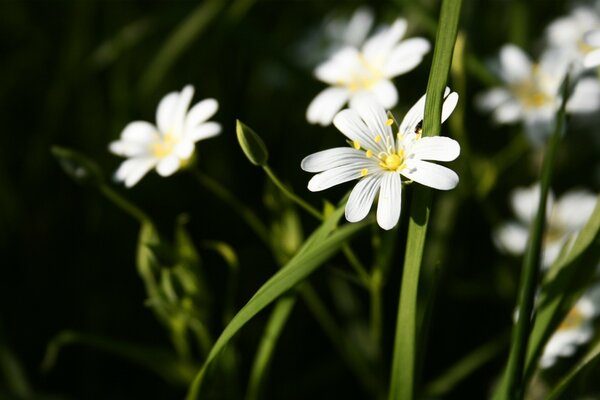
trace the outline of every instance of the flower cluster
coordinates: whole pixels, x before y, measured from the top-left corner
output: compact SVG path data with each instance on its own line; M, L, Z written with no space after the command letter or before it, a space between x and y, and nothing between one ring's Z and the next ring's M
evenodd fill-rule
M388 117L384 108L372 96L364 95L353 99L352 108L341 111L334 117L334 124L350 141L351 146L330 149L313 154L303 159L301 165L304 171L318 173L309 181L308 188L312 191L320 191L348 181L359 179L358 183L351 192L345 211L346 219L351 222L356 222L366 218L378 193L377 221L381 228L388 230L396 225L400 215L403 178L437 189L446 190L454 188L458 183L458 176L452 170L428 161L451 161L457 158L460 152L460 146L455 140L445 137L423 137L422 124L424 115L425 95L409 110L399 126L397 132L393 132L394 119ZM455 108L459 95L446 89L442 113L442 122L446 120Z

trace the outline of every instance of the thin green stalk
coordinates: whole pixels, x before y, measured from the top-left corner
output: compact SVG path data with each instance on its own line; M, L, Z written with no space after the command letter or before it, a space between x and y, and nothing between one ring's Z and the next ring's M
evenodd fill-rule
M321 213L297 195L292 191L284 184L281 181L275 174L273 170L267 165L262 168L275 185L290 199L304 209L310 214L319 220L323 220L323 217Z
M29 381L21 363L12 351L11 351L6 343L2 334L2 327L0 323L0 374L4 378L3 380L12 394L19 398L30 398L32 391Z
M420 270L430 210L431 192L428 188L417 186L414 190L411 205L406 251L397 317L389 396L389 400L411 400L415 398L416 371L417 295ZM435 136L439 134L441 126L441 111L443 94L451 64L454 45L456 38L462 0L443 0L441 8L432 65L428 81L423 133L427 136Z
M342 248L343 253L357 274L362 284L368 287L371 285L372 277L367 271L363 264L352 250L349 245L345 244Z
M247 393L246 400L257 400L261 398L266 378L277 341L283 330L296 302L297 298L295 291L279 299L272 312L264 332L252 366Z
M198 170L197 168L191 168L192 173L199 183L232 208L247 224L270 249L272 245L269 232L267 228L251 209L245 206L245 204L240 201L226 188L216 180Z
M371 284L369 288L370 298L370 332L372 340L379 353L382 333L382 281L383 277L382 270L377 266L375 266L371 276Z
M120 194L118 193L106 184L102 183L99 187L100 192L112 202L128 214L136 219L141 223L147 222L151 222L150 217L143 211Z
M523 399L526 383L523 379L524 365L527 352L527 346L532 325L532 313L540 266L540 261L543 235L546 221L547 198L549 193L555 157L564 128L566 103L568 96L569 79L568 74L564 81L563 100L557 115L555 131L548 142L542 166L540 198L536 216L530 230L528 246L523 260L518 303L518 313L519 317L514 328L511 348L506 373L506 394L499 398L518 399Z

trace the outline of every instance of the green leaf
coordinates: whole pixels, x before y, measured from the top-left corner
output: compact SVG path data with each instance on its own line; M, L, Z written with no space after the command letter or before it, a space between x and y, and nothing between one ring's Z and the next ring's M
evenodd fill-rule
M398 309L389 395L389 400L411 400L415 397L417 333L417 295L420 270L431 203L431 189L418 186L414 189L411 207L404 267ZM451 65L454 46L457 34L462 0L445 0L442 2L432 64L427 88L423 134L427 136L438 136L441 128L441 114L443 95Z
M327 260L334 255L347 240L368 223L366 222L345 225L331 233L344 211L343 207L337 210L318 228L294 257L262 286L248 302L235 316L220 335L208 356L202 368L198 373L191 386L187 398L190 400L199 398L202 386L207 370L222 350L242 327L262 310L289 290L299 284ZM315 240L315 238L322 238L322 240Z
M97 186L104 182L104 178L102 172L97 164L79 152L70 149L54 146L53 145L51 152L67 175L78 183L81 184L93 186Z
M142 367L154 373L166 381L174 385L183 386L188 385L194 375L197 365L177 358L175 354L164 348L143 345L71 331L63 331L54 337L48 344L42 365L42 369L47 371L53 368L63 347L75 345L82 345L95 348L117 356Z
M264 143L258 134L257 134L249 127L239 120L236 120L236 132L238 141L245 155L251 163L257 166L264 166L267 164L268 156L268 151Z

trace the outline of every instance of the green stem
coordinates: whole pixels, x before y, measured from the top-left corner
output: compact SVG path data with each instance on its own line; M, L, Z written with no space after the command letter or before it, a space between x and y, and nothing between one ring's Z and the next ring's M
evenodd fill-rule
M563 100L557 115L555 130L547 145L546 152L543 159L539 205L533 224L530 230L528 246L523 261L519 292L518 309L519 317L514 328L511 350L507 367L506 395L500 398L519 399L524 398L525 386L523 374L528 342L532 324L532 313L539 271L542 242L546 219L547 198L549 193L555 157L564 127L564 117L566 102L568 97L569 77L567 76L564 83Z
M114 204L116 205L131 216L136 219L141 223L146 222L152 222L149 216L139 208L109 186L106 184L100 184L99 187L100 192Z
M357 274L362 284L368 287L371 285L372 278L362 263L355 254L352 250L349 245L345 244L342 248L343 253Z
M389 400L411 400L415 398L417 333L417 297L419 278L431 201L431 190L417 185L414 189L410 212L405 259L399 300L390 383ZM453 50L456 39L462 0L443 0L441 8L432 64L427 87L423 133L427 136L439 135L441 124L441 114L443 95L452 60Z
M371 338L378 352L380 351L380 347L382 332L382 280L383 276L382 271L378 266L374 267L371 277L371 284L369 288L370 298L370 326Z
M265 165L263 168L266 173L275 185L291 200L304 209L309 213L319 220L323 220L323 217L321 213L297 195L286 186L280 180L269 166Z
M240 201L225 187L216 180L198 170L197 168L191 168L192 173L199 183L232 208L247 224L268 247L271 248L271 242L269 233L267 228L251 209L247 207Z

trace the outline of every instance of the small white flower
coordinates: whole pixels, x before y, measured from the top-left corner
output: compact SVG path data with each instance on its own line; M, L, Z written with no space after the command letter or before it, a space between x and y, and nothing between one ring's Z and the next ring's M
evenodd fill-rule
M493 88L479 95L476 99L477 105L481 110L491 112L494 121L501 124L523 121L526 133L530 141L535 145L542 145L547 137L552 131L556 113L561 102L560 86L568 70L570 60L561 49L549 49L543 53L538 64L534 64L530 58L517 46L508 44L502 47L499 55L498 74L505 86ZM600 83L593 77L583 77L575 83L570 97L567 104L567 113L589 113L600 109Z
M360 50L356 47L348 46L338 51L328 60L316 68L315 72L316 78L332 86L319 93L309 106L306 114L307 120L311 123L318 123L325 126L331 123L334 116L351 98L367 93L373 94L383 107L389 109L396 105L398 97L397 91L390 79L415 68L430 49L430 43L425 38L412 38L400 42L406 30L407 22L403 19L397 19L392 25L367 40Z
M218 135L222 128L217 122L205 122L215 114L218 108L218 102L213 99L206 99L189 108L194 92L193 86L188 85L180 92L172 92L163 97L158 106L156 117L156 126L148 122L142 121L135 121L130 123L123 129L120 139L111 143L109 147L112 153L129 158L120 165L115 174L116 180L124 182L127 187L132 187L149 171L154 167L160 176L169 176L185 165L193 154L195 142Z
M596 196L585 190L571 190L555 201L553 194L549 195L547 206L547 222L543 245L542 268L548 268L556 260L563 245L570 235L582 229L589 219L594 209L596 202ZM516 188L511 195L511 206L518 220L502 224L494 233L494 240L498 248L510 254L519 255L524 254L527 243L530 227L533 222L539 204L540 194L540 187L538 183L526 188Z
M589 289L568 313L565 318L550 338L546 344L539 362L541 368L548 368L555 364L558 357L567 357L574 354L577 347L587 342L592 338L594 330L593 325L593 319L599 314L600 308L600 286L596 285L591 289Z
M591 31L600 29L600 9L588 6L582 5L573 9L569 15L559 18L552 22L546 30L546 37L548 46L562 49L564 53L569 55L577 72L584 68L588 68L592 66L592 59L597 59L600 64L600 54L592 55L594 48L599 46L587 42L586 38L586 34Z
M459 178L456 173L445 167L427 161L451 161L457 158L460 152L460 146L455 140L445 137L422 137L422 124L424 113L425 95L408 111L396 134L392 132L393 119L388 119L385 109L371 96L361 96L353 99L351 107L340 112L334 118L334 124L351 142L351 147L334 148L310 155L302 160L301 167L304 171L318 173L308 182L308 190L313 191L320 191L351 180L360 179L351 193L345 208L346 219L351 222L358 222L366 217L378 193L377 222L384 229L388 230L394 227L399 219L401 207L402 177L441 190L448 190L457 186ZM458 94L447 89L442 111L442 122L446 120L455 108L458 100Z

